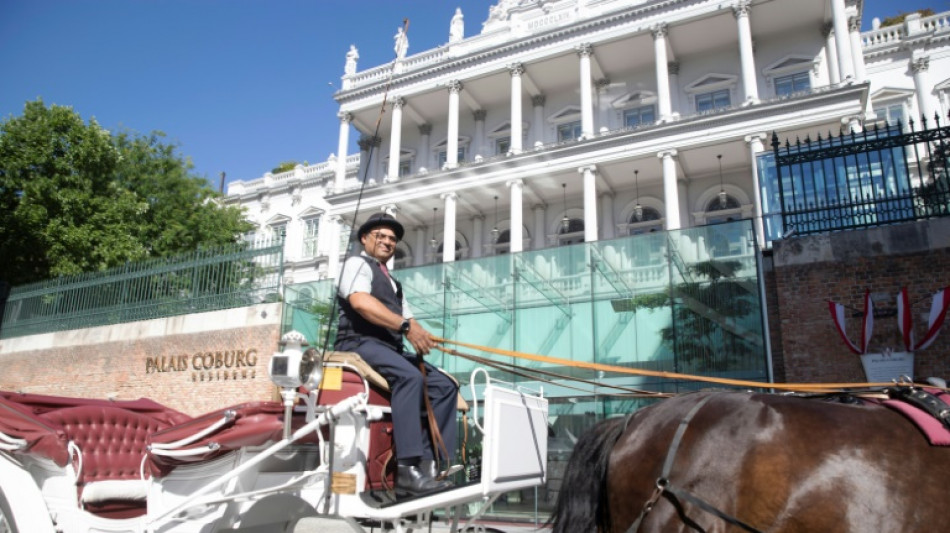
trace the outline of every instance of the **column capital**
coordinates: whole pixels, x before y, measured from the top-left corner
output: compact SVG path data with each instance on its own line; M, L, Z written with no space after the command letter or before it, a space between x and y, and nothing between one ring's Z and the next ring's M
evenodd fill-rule
M514 187L516 186L520 188L524 185L524 181L519 178L515 178L517 179L511 179L506 181L506 186L510 187Z
M426 123L418 126L419 131L420 135L430 135L432 130L432 125L428 123Z
M463 88L463 83L459 80L450 80L446 86L450 93L459 93Z
M659 23L652 26L651 29L652 34L655 40L666 37L668 33L668 27L667 23Z
M577 172L581 174L584 174L588 172L595 173L597 172L597 166L595 165L587 165L585 166L579 167L577 168Z
M763 132L759 132L744 136L745 143L751 144L756 141L764 142L769 138L767 133Z
M440 195L440 199L445 200L457 200L458 196L457 193L453 192L446 192L448 193L443 193Z
M822 25L821 31L823 37L827 38L832 35L834 30L834 26L832 22L829 22Z
M340 111L337 115L341 122L346 123L348 123L352 121L354 117L353 113L346 111Z
M676 61L671 61L667 63L668 75L678 75L680 70L680 63Z
M576 46L575 50L579 57L590 57L593 52L593 43L583 43Z
M611 191L606 191L598 193L598 197L601 198L607 198L614 199L616 196L615 192Z
M361 151L368 151L373 145L373 136L363 136L358 139L357 143Z
M405 104L405 98L404 98L400 96L394 96L394 97L390 99L390 103L396 108L402 108Z
M479 213L475 213L471 218L471 220L475 221L476 220L484 221L486 218L485 214Z
M858 16L853 16L848 18L848 28L850 32L860 32L861 28L861 20Z
M929 70L929 56L918 56L920 57L913 58L911 62L911 69L915 74L920 72L924 72Z
M532 105L536 107L544 106L546 101L546 96L543 94L539 94L531 97Z
M473 119L477 121L483 121L486 119L487 115L487 111L483 109L479 109L474 111L473 110L472 116L473 114Z
M514 77L519 77L524 74L525 70L523 63L518 62L514 63L508 65L507 67L511 76Z
M734 15L737 19L744 16L749 16L751 9L751 2L748 0L739 0L732 7Z
M599 92L605 89L610 86L611 80L605 77L598 79L594 82L595 87Z
M676 158L679 152L675 149L670 149L668 150L661 151L657 153L657 157L661 159L670 158Z
M532 205L531 209L535 211L539 210L543 210L547 208L548 207L546 203L540 202L542 203L537 203Z

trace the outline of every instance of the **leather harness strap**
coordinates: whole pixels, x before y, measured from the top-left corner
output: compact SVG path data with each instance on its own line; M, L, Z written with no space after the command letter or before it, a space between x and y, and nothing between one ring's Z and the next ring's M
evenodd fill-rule
M714 395L710 394L693 406L680 422L675 433L663 465L661 476L656 481L656 488L651 498L647 500L638 516L625 533L637 533L641 527L643 519L651 512L659 498L662 496L668 499L680 499L688 501L698 506L706 512L714 515L727 522L743 529L751 533L761 533L761 531L724 512L698 497L676 487L669 480L677 452L689 423L697 413ZM701 532L705 531L696 523L684 516L683 518L689 526Z
M442 438L441 434L427 390L427 371L422 356L417 354L418 367L423 377L423 395L426 409L432 449L437 473L440 469L440 456L445 457L447 462L450 456Z

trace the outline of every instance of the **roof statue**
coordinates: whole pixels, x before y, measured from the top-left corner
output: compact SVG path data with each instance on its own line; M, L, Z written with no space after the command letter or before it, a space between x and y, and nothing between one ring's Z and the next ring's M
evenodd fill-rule
M454 43L460 41L464 38L464 18L461 9L457 7L454 15L451 19L449 37L449 43Z
M346 54L346 61L344 71L344 75L352 75L356 73L357 67L357 61L359 58L359 54L356 46L351 44L349 50Z
M409 45L408 37L405 33L402 27L399 27L396 34L394 36L394 50L398 59L402 59L405 58Z

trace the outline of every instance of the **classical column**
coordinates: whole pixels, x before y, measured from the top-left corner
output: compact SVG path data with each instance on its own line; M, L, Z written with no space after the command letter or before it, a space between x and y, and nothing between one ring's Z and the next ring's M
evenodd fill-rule
M674 149L660 152L657 155L662 161L664 200L666 230L675 230L681 227L679 199L675 158L678 152Z
M848 82L854 79L853 63L848 36L848 23L844 0L831 0L832 15L832 19L839 71L842 81Z
M741 0L732 8L737 21L741 69L746 104L753 104L759 101L757 86L753 46L749 16L751 8L749 0Z
M601 205L600 210L602 213L602 233L604 241L616 237L616 224L614 218L614 207L613 203L615 195L611 192L606 192L600 195Z
M462 83L458 80L453 80L448 83L449 98L448 121L448 134L446 146L447 151L446 156L446 167L451 169L458 167L458 147L459 125L459 103L460 93L463 87Z
M929 80L929 56L922 56L912 59L911 66L915 90L917 98L919 112L922 117L926 117L928 123L928 127L934 127L934 116L935 112L930 100L929 95L932 86ZM915 123L920 124L920 117L914 117Z
M757 157L764 149L764 145L763 141L767 139L767 133L758 133L746 136L744 141L748 142L750 158L752 163L751 167L752 171L754 199L754 221L757 243L760 249L764 248L765 244L765 240L763 214L764 207L762 203L761 188L757 164Z
M545 95L540 94L538 95L532 96L532 103L534 112L534 116L532 128L534 134L533 137L535 146L539 146L544 144L543 129L544 131L544 117L543 113L546 100Z
M837 50L833 24L828 23L823 28L823 34L825 38L825 59L828 69L829 79L832 84L837 84L841 81L837 58Z
M368 181L370 178L369 174L371 169L367 167L370 164L369 153L373 145L373 136L361 136L358 141L358 145L360 150L360 163L358 173L358 179Z
M675 117L681 114L680 113L681 105L679 99L679 81L678 76L680 68L680 64L677 62L669 62L667 66L669 80L671 111L671 116Z
M851 51L852 58L856 82L861 83L865 81L867 77L863 53L863 47L861 37L861 19L858 17L851 17L848 21Z
M477 214L472 217L473 229L471 248L471 257L477 258L482 256L484 224L485 218L484 214Z
M544 245L544 239L541 237L546 234L545 227L545 221L546 205L542 203L532 205L532 210L534 214L534 237L532 244L532 249L541 249Z
M425 264L425 252L427 244L426 241L426 226L420 225L413 228L415 232L415 244L413 248L413 262L414 266L419 266Z
M444 221L443 225L444 231L442 261L445 263L454 262L456 257L455 248L456 242L455 238L456 228L456 207L457 195L454 193L445 193L440 196L444 201Z
M350 124L353 118L352 113L346 112L341 112L337 114L340 121L340 129L339 131L337 168L335 169L334 192L342 192L346 176L346 169L347 151L349 140Z
M327 217L328 222L327 227L327 237L329 241L327 245L328 261L327 274L329 278L338 279L341 265L340 259L341 251L340 247L342 238L341 233L341 224L342 220L339 215L331 215Z
M598 240L598 227L597 204L596 181L596 167L592 165L578 168L578 172L582 174L583 178L584 233L585 242L593 242Z
M376 181L381 181L384 173L383 162L383 158L378 156L382 142L382 137L376 136L372 138L373 149L377 154L377 156L373 158L373 162L374 168L370 169L372 174L371 179L376 179Z
M580 73L581 112L582 116L581 122L582 138L588 139L593 137L594 126L593 121L592 82L591 75L591 56L593 52L593 46L589 43L585 43L575 47L579 57Z
M419 126L420 140L419 153L420 151L419 162L419 170L426 169L427 171L430 167L431 155L431 136L432 124L423 124Z
M522 110L522 76L524 72L523 64L516 63L509 66L509 70L511 77L511 105L510 128L510 151L514 154L518 154L523 151Z
M473 112L473 116L475 123L475 137L473 140L473 145L472 154L473 160L490 155L486 149L485 124L487 113L484 109L480 109Z
M400 97L396 97L391 101L392 107L391 130L390 138L389 157L388 170L387 174L390 181L397 181L399 178L399 170L401 150L401 137L402 109L405 102L404 98Z
M652 28L652 32L654 40L654 47L657 91L658 105L658 122L663 122L668 121L671 117L671 104L668 65L666 46L666 39L668 28L667 23L661 23L656 25Z
M523 237L522 233L523 221L523 182L520 178L506 181L506 185L510 188L510 200L511 204L510 213L510 244L509 248L511 253L515 253L523 251Z
M598 130L601 133L605 133L609 131L608 122L607 108L606 104L607 94L610 85L610 81L607 77L596 80L595 85L597 96L596 106L598 111L598 121L599 125Z

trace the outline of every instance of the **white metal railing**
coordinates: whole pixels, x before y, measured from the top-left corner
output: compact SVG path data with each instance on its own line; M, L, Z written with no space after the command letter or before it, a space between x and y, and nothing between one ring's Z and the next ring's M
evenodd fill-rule
M862 44L863 48L870 48L898 42L904 38L905 34L904 29L902 25L893 25L869 31L862 34Z

